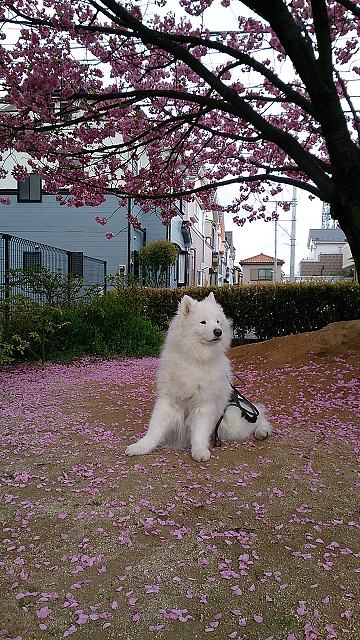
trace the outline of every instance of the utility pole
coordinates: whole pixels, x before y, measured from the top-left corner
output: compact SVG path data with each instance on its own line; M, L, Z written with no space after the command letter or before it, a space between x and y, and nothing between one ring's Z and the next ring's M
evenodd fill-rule
M273 278L273 282L276 283L277 281L277 272L278 268L277 261L277 226L278 222L277 217L277 210L278 204L277 202L275 203L276 209L276 217L274 223L274 265Z
M295 256L296 234L296 212L297 200L296 198L297 194L297 190L295 186L293 188L293 193L291 211L292 209L291 222L290 250L290 270L289 279L292 283L295 279Z

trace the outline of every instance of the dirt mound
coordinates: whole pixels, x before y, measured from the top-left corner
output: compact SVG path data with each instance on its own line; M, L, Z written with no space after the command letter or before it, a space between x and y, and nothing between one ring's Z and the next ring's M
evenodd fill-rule
M264 342L232 348L230 355L235 366L243 367L245 362L249 364L261 362L262 369L271 369L280 368L286 365L302 365L317 359L344 353L350 350L360 352L360 320L354 320L328 324L322 330L276 338Z

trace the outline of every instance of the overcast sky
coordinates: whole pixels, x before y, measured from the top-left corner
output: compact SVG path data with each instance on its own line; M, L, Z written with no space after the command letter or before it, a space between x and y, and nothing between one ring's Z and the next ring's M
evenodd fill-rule
M234 243L236 250L236 264L242 259L263 253L274 257L274 222L267 223L260 221L246 223L243 227L239 227L232 222L232 216L228 214L225 221L226 230L234 230ZM298 264L301 259L308 256L307 241L310 228L321 228L322 202L317 199L310 201L307 192L297 190L295 272L298 273ZM204 15L206 27L217 31L231 29L238 23L236 17L239 13L251 15L240 3L232 3L228 9L224 9L220 4L220 0L216 0L210 8L206 10ZM277 257L285 261L283 268L285 275L289 274L290 266L290 246L291 212L283 212L280 208L280 216L277 237ZM221 204L226 204L239 194L235 186L219 190L218 194ZM292 186L279 195L279 199L286 200L292 200ZM284 66L281 73L286 73ZM269 208L273 211L273 203ZM282 227L287 231L282 231Z
M251 223L246 223L243 227L239 227L232 222L232 217L228 214L225 218L225 229L234 231L234 243L236 250L236 264L242 259L263 253L274 257L275 231L273 222L256 221ZM298 273L298 263L303 258L308 257L307 241L310 228L321 228L322 203L317 199L310 201L306 192L297 190L296 224L295 273ZM285 261L283 268L284 273L288 276L290 268L290 248L291 212L281 212L278 225L277 242L277 257ZM227 195L223 193L223 201L227 201ZM219 200L222 202L221 191ZM291 199L291 191L288 198Z

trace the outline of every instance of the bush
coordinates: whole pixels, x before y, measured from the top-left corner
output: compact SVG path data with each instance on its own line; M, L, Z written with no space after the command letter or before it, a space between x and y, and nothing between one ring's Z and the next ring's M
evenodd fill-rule
M241 341L250 330L262 340L274 337L319 329L331 322L360 318L360 285L353 282L315 283L277 284L264 286L254 285L247 286L197 287L175 289L147 289L147 317L161 328L166 329L183 295L187 294L198 300L202 299L213 291L217 300L223 307L226 315L233 320L235 335Z
M3 336L0 342L0 345L3 351L7 344L13 344L13 354L17 353L27 358L39 359L43 362L47 359L47 345L50 340L54 340L54 336L61 331L67 326L67 321L63 317L63 309L49 304L43 306L23 295L17 295L7 300L0 302L0 337Z
M57 337L49 349L49 357L57 359L63 359L63 353L68 358L89 354L99 355L105 357L116 355L133 356L158 355L162 344L164 335L160 328L153 325L149 319L144 317L142 300L143 292L131 289L131 294L124 292L116 293L110 292L104 296L94 298L90 303L84 304L79 303L63 311L64 320L68 323L66 331Z
M261 286L229 286L200 288L196 287L176 289L118 288L102 296L97 295L90 299L75 301L68 307L62 308L51 305L42 306L24 296L16 296L7 301L0 302L0 366L11 362L14 358L70 360L75 357L90 354L108 357L116 355L127 356L158 355L163 341L164 332L177 309L179 301L185 293L200 301L212 291L228 317L232 318L236 340L242 342L250 330L261 340L275 337L319 329L331 322L360 318L360 286L355 283L334 283L284 284Z
M140 251L140 262L142 275L144 279L145 284L154 287L161 287L165 286L168 269L175 263L179 250L178 246L167 240L156 240L145 245Z
M64 308L56 307L52 305L41 305L24 296L14 296L9 302L0 303L0 365L8 364L16 358L28 359L69 361L75 357L91 354L107 357L116 355L133 356L158 355L164 338L163 331L145 316L145 296L143 291L123 289L115 293L110 292L104 296L96 296L89 300L79 300Z

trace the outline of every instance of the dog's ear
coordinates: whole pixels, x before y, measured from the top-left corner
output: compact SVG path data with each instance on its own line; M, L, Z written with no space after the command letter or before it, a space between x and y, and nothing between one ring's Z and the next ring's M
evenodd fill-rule
M215 301L215 297L213 292L212 292L207 296L211 301Z
M184 295L180 303L179 308L180 312L185 316L189 315L192 308L196 302L196 301L189 296L188 295Z

